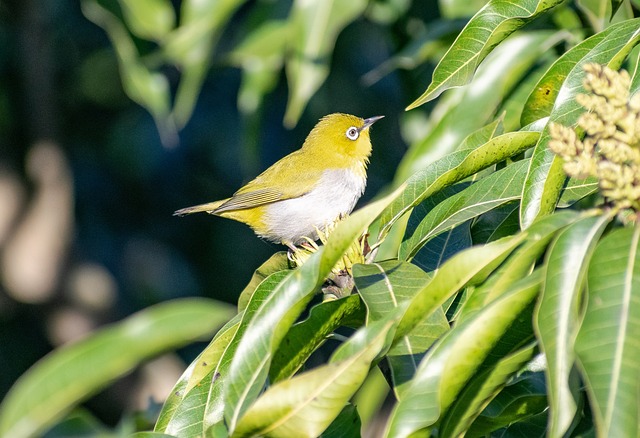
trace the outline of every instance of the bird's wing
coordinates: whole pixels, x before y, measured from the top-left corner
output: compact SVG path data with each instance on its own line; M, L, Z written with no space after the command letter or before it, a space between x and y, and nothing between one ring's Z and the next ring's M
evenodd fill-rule
M283 194L275 190L267 189L253 191L234 194L231 198L221 205L214 212L218 213L226 211L245 209L255 207L277 201L283 199Z
M245 209L283 200L296 198L308 193L321 177L322 171L316 169L300 172L301 165L299 153L294 153L277 162L270 167L235 193L231 198L217 208L216 212ZM277 180L277 186L273 184Z

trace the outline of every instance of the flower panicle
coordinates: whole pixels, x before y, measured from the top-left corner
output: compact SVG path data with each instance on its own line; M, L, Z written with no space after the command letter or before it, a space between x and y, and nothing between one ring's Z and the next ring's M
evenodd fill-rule
M577 95L576 100L586 111L579 117L576 128L567 127L556 123L549 123L549 148L564 160L563 169L571 177L582 179L589 177L597 177L602 195L613 203L617 209L632 209L636 212L640 211L640 93L630 96L630 75L624 70L619 72L596 63L589 63L584 66L585 76L583 83L585 89L588 93ZM584 133L584 138L580 139L580 133Z

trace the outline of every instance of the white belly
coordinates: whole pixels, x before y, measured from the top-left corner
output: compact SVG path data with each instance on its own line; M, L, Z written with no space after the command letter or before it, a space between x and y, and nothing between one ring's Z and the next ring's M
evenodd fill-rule
M317 237L316 228L321 230L340 216L349 214L364 191L366 184L366 179L346 170L329 170L324 172L316 188L307 194L297 198L276 202L268 206L266 211L265 222L269 230L278 230L278 232L262 236L270 241L300 243L304 241L303 235L316 241Z

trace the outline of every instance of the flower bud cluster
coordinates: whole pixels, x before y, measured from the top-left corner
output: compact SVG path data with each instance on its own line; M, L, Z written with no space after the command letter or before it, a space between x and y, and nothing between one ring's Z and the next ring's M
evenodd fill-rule
M365 257L369 249L367 242L367 234L364 234L361 238L353 242L342 257L332 269L323 287L323 291L325 294L325 299L334 299L349 295L353 289L355 284L353 280L352 268L355 263L365 263ZM300 266L313 254L319 250L318 244L308 237L306 242L289 252L289 259L295 267ZM345 219L341 217L332 223L328 224L323 230L319 229L316 230L319 240L323 245L327 243L328 237L340 221Z
M625 70L619 72L598 64L591 63L584 66L585 73L584 86L589 94L579 94L576 98L577 102L587 110L578 120L577 132L585 132L582 141L574 129L552 122L549 127L550 141L549 148L564 160L563 168L569 176L582 179L591 176L597 177L602 195L609 200L619 209L632 209L640 212L640 92L630 97L630 76Z

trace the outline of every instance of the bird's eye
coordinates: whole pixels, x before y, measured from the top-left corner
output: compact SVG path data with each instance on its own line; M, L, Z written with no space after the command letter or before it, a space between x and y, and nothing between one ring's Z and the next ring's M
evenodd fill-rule
M359 136L359 132L357 128L352 126L346 132L346 134L347 138L353 141L355 141Z

